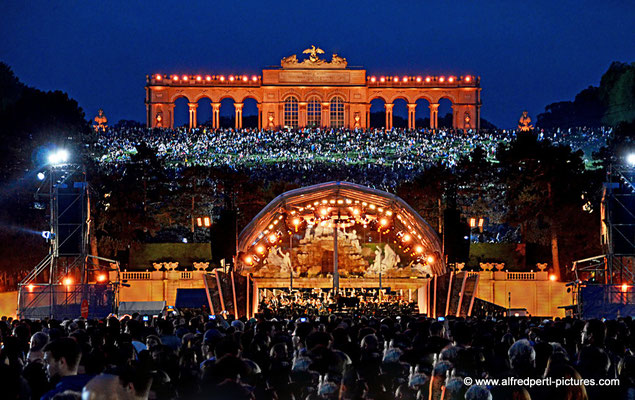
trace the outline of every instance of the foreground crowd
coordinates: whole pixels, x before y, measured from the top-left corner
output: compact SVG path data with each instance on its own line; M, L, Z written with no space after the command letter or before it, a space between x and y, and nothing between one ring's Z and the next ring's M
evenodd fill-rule
M137 151L138 146L142 143L153 149L166 168L176 169L193 165L226 167L243 172L257 179L275 178L290 181L308 175L318 180L332 175L334 170L340 171L346 179L362 184L387 188L393 186L402 181L411 179L428 166L439 163L451 167L477 147L483 148L490 160L494 160L497 147L500 143L509 143L515 136L517 132L504 130L473 132L446 130L423 130L409 131L402 129L384 130L312 129L273 131L246 129L241 130L223 129L214 130L203 127L189 131L185 129L113 128L95 133L94 156L106 168L116 168L126 164ZM612 131L608 128L594 129L581 128L564 131L542 131L538 133L541 138L583 150L587 158L605 144ZM381 176L381 182L371 181Z
M635 324L629 317L613 321L565 319L551 320L516 318L498 320L477 318L436 320L418 316L377 316L337 315L281 317L266 309L258 318L237 320L209 317L199 312L154 318L135 315L101 320L23 321L3 319L0 324L3 345L0 355L0 389L3 399L380 399L612 399L632 399L635 394L635 358L630 350L635 343ZM568 385L478 385L476 379L485 378L570 378ZM581 379L614 379L606 386L583 384Z

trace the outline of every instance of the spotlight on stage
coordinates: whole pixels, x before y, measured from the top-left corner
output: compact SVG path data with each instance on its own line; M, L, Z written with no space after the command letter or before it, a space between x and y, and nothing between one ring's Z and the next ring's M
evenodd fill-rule
M630 167L631 165L631 167L635 166L635 153L631 153L626 156L626 160Z
M53 165L59 165L68 162L70 156L68 151L64 149L60 149L58 150L53 152L49 154L48 159L49 163Z
M45 178L45 173L43 172L38 172L37 175L38 180L44 180Z

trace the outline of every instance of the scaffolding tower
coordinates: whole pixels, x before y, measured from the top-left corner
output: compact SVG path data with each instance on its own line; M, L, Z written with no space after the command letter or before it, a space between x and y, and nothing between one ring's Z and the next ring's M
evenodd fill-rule
M50 164L41 174L45 176L36 193L36 199L48 198L49 230L42 232L42 236L49 242L49 252L18 285L18 318L40 319L51 318L104 317L111 313L116 306L119 281L119 262L92 255L88 250L91 224L90 217L89 188L83 166L71 163Z

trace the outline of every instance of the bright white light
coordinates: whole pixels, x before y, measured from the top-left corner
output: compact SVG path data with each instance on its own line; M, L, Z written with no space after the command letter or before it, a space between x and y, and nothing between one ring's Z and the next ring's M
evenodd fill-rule
M43 172L39 172L37 175L37 178L40 180L44 180L45 178L45 174Z
M69 159L69 152L64 149L60 149L56 151L51 153L48 158L49 163L54 165L66 163Z
M188 242L187 238L183 238L182 241L184 243L188 243Z
M628 164L632 166L635 166L635 153L631 153L627 155L626 159Z

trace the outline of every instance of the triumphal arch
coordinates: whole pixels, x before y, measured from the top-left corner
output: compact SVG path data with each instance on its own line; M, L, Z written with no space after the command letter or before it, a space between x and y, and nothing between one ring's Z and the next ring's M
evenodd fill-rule
M349 67L346 59L336 54L332 55L330 61L320 57L325 51L313 46L303 51L308 57L301 59L294 55L282 58L280 67L262 69L262 75L249 76L242 74L223 75L155 74L147 76L146 92L147 124L151 127L173 127L175 101L182 97L188 99L190 128L196 127L198 101L206 97L212 102L212 127L219 128L221 100L231 97L235 103L235 128L241 129L244 101L250 97L258 103L258 128L273 129L284 127L333 127L370 128L370 106L373 99L381 99L385 102L386 128L392 128L394 102L398 99L406 100L408 110L408 129L415 129L415 113L418 100L425 99L429 102L430 128L438 128L438 109L440 99L449 99L452 103L454 129L480 129L480 78L470 75L419 76L405 75L381 76L367 75L366 69Z

